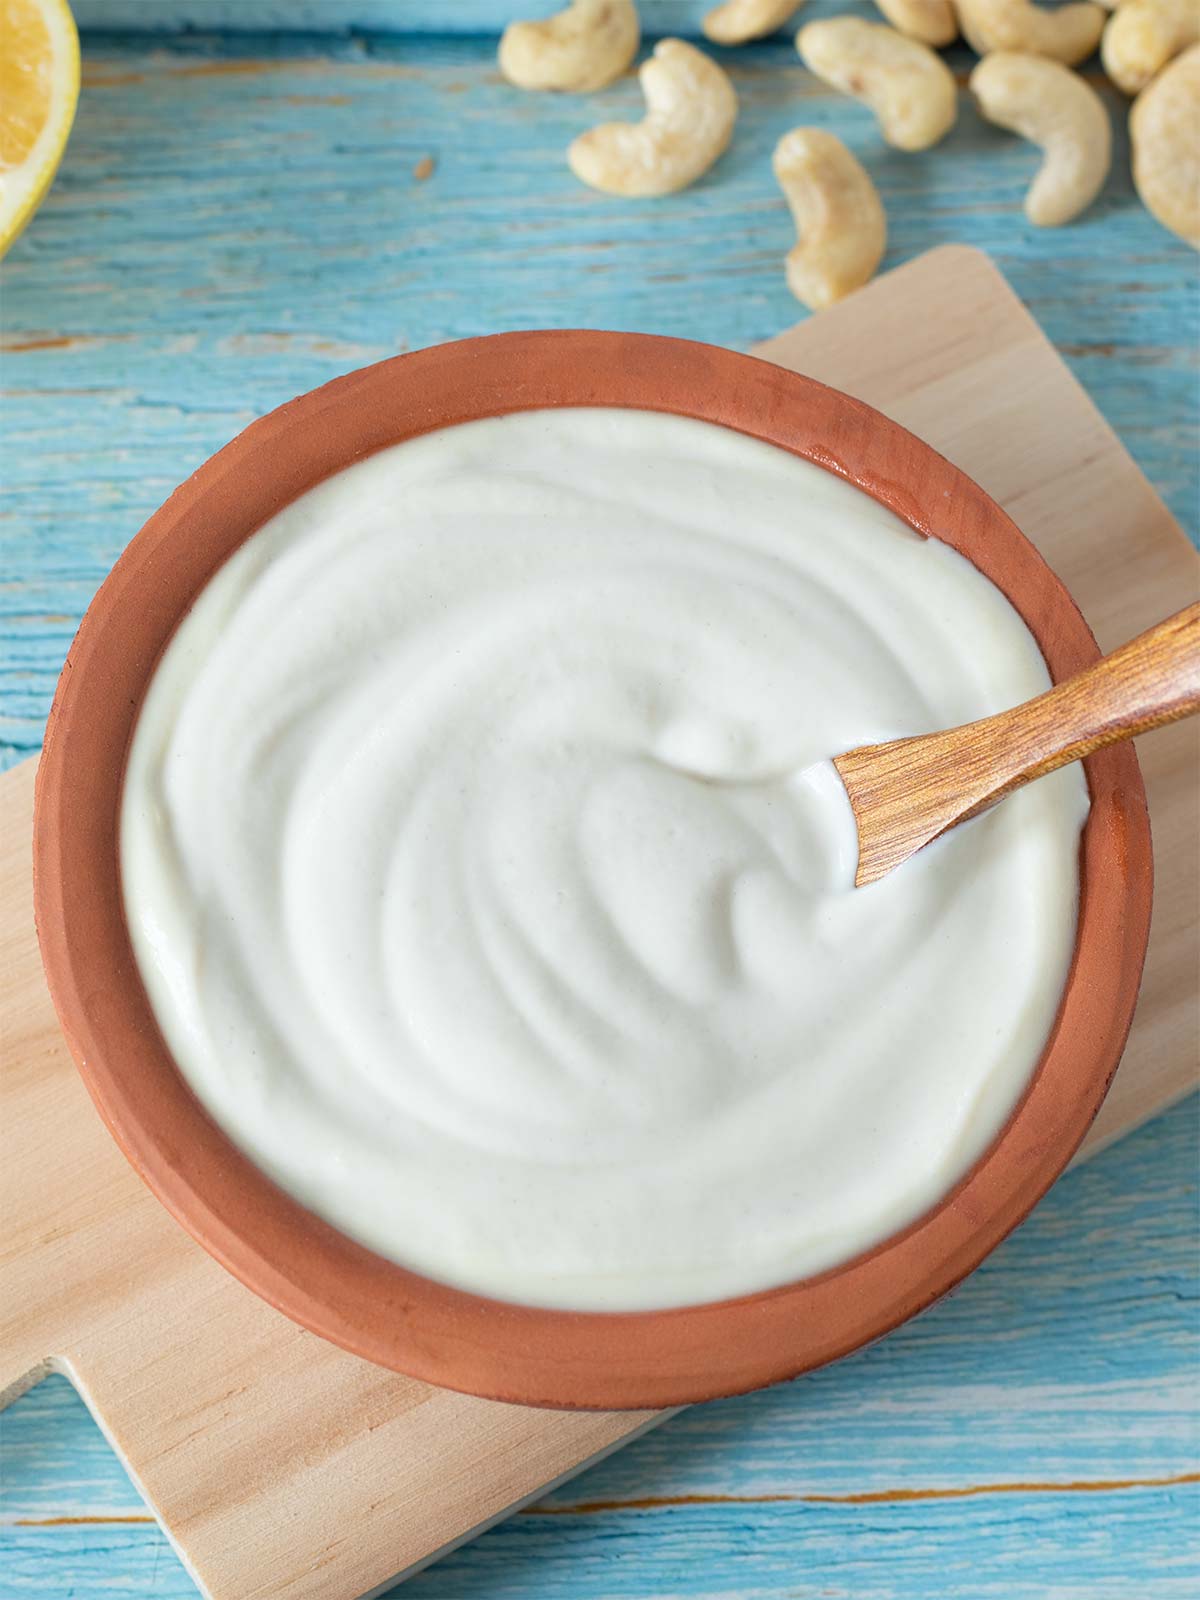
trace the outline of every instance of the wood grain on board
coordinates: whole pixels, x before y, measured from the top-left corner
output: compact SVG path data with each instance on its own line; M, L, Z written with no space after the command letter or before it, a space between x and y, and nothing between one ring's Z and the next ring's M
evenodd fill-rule
M0 1286L0 1391L10 1399L52 1363L80 1388L204 1591L220 1600L243 1596L351 1598L417 1566L651 1423L654 1416L533 1412L438 1391L368 1365L297 1329L242 1288L202 1253L144 1190L100 1125L62 1046L42 981L32 934L28 862L32 762L0 780L0 964L5 1008L3 1208L11 1238ZM1107 648L1196 596L1200 566L1176 525L988 260L970 249L943 248L889 275L839 307L772 341L760 352L866 398L928 438L1000 499L1061 573ZM1130 1047L1087 1148L1093 1150L1192 1087L1196 1068L1194 1001L1200 876L1194 832L1195 738L1186 724L1154 733L1141 744L1160 866L1150 963Z

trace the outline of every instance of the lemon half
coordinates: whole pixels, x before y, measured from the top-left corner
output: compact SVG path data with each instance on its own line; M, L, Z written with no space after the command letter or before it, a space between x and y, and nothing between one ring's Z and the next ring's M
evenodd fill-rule
M79 47L75 25L65 0L0 0L0 253L2 257L30 217L54 176L72 125L79 89Z

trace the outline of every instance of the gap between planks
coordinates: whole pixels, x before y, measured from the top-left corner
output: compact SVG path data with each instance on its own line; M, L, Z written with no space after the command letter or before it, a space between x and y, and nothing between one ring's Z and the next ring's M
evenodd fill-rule
M697 1494L588 1501L566 1506L533 1505L520 1508L517 1515L564 1516L727 1505L766 1505L787 1504L852 1506L907 1503L1009 1494L1105 1493L1200 1484L1200 1472L1151 1477L1087 1480L1003 1482L949 1487L903 1488L833 1494L772 1493L757 1495ZM0 1526L35 1528L153 1525L158 1520L150 1514L131 1513L0 1519Z

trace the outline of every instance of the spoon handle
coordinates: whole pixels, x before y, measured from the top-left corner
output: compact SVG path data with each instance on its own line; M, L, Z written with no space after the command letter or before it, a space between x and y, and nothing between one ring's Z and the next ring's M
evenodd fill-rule
M859 839L858 887L877 880L938 835L1026 783L1106 746L1200 711L1200 605L1189 606L1047 692L1012 709L954 729L855 749L834 759L856 817Z

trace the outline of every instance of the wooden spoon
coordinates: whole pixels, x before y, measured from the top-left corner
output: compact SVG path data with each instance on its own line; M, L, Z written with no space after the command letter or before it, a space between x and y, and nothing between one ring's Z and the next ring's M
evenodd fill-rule
M1191 605L1040 696L1010 710L950 730L856 748L834 759L857 820L859 851L856 886L877 881L933 839L1023 785L1103 747L1200 711L1200 603Z

